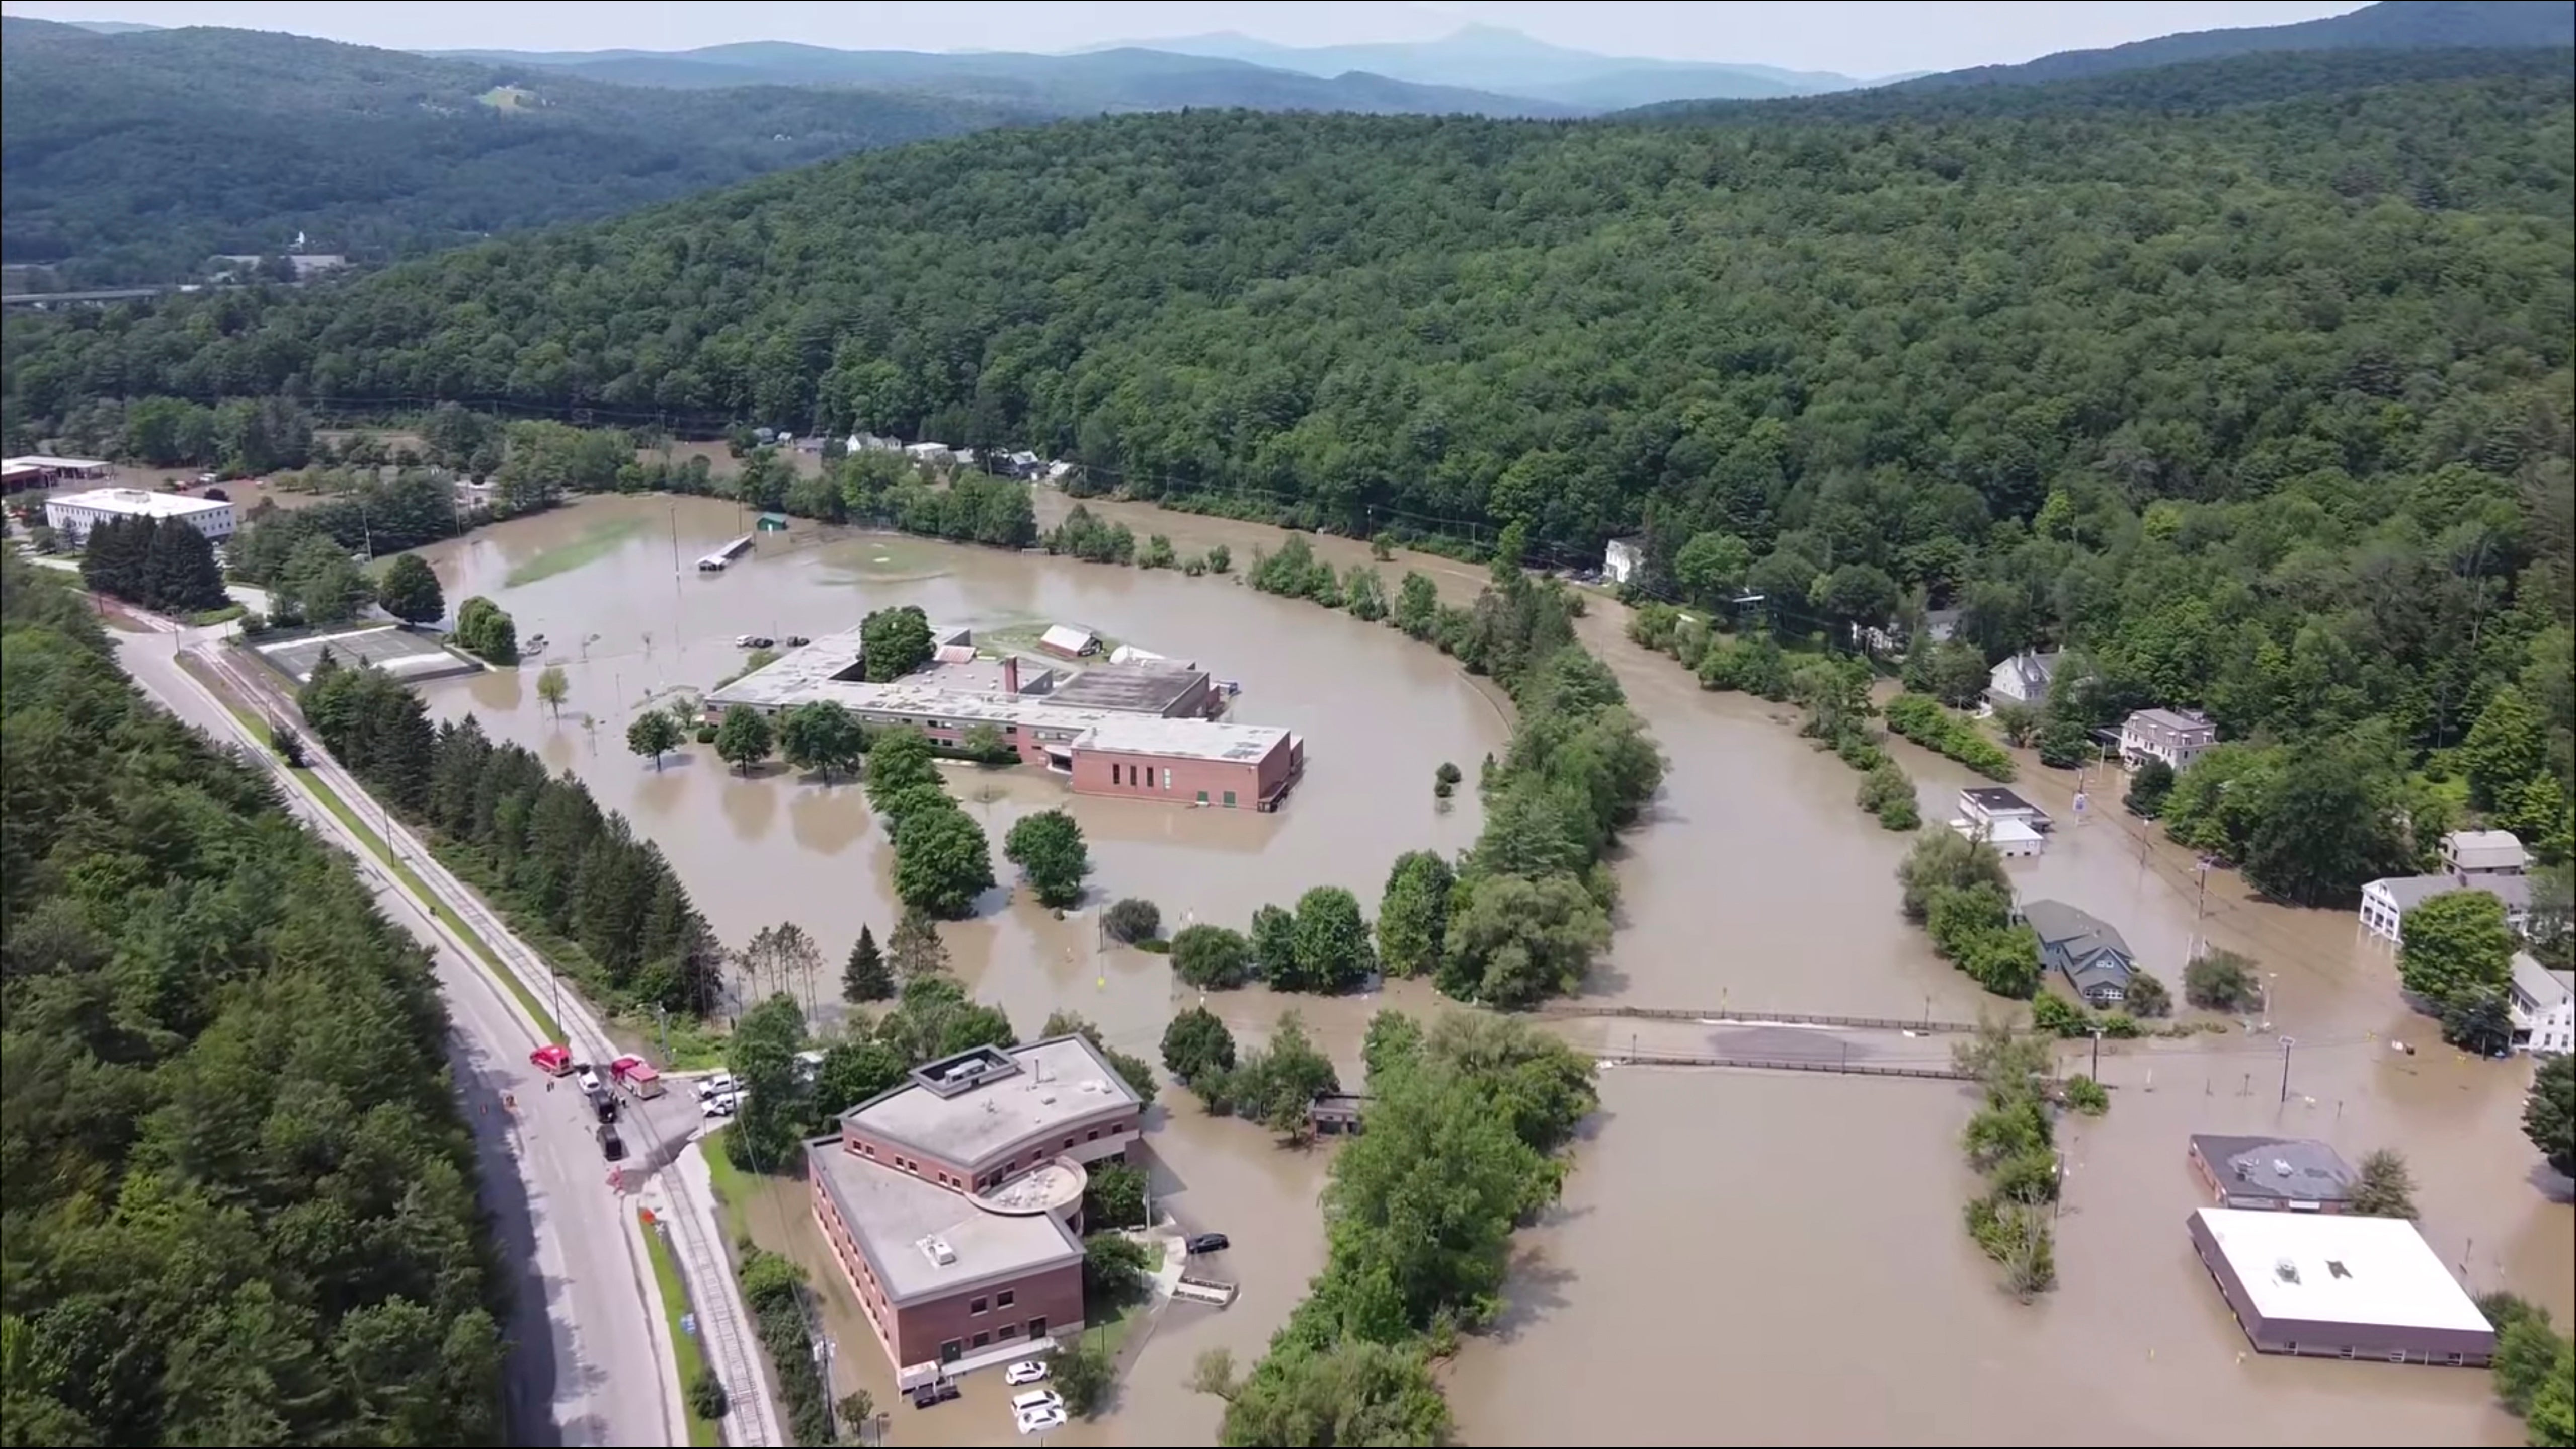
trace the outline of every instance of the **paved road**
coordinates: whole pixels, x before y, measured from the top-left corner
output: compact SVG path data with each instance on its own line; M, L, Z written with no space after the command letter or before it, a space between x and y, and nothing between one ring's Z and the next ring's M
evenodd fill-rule
M485 1198L515 1296L507 1384L514 1444L672 1446L686 1441L659 1294L627 1202L612 1191L586 1106L577 1090L548 1087L526 1060L537 1032L518 1006L443 926L369 855L363 845L280 771L281 795L302 820L355 857L386 915L430 948L452 1021L449 1054L480 1157ZM242 742L239 723L174 662L174 635L116 635L122 665L158 703L218 741ZM646 1160L665 1160L678 1144L664 1139L687 1121L668 1112L625 1124ZM244 752L267 761L264 748Z

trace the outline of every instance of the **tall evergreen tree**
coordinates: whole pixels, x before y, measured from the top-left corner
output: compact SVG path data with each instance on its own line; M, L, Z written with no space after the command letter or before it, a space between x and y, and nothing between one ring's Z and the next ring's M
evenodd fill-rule
M845 965L842 992L845 1001L854 1004L886 1000L894 997L896 986L893 976L874 939L871 927L863 924L861 932L850 953Z

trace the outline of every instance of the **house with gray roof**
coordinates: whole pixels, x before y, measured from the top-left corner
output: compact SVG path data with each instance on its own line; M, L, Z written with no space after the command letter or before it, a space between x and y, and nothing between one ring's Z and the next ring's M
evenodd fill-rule
M2055 673L2063 657L2062 650L2037 653L2026 649L1992 667L1986 698L1990 706L2006 703L2037 705L2045 702Z
M2530 879L2519 874L2461 873L2382 878L2368 883L2363 889L2358 919L2369 933L2395 943L2401 939L2403 917L2431 896L2462 890L2480 891L2497 897L2503 904L2507 925L2518 935L2528 930L2530 917Z
M2079 997L2097 1008L2117 1007L2124 1001L2137 969L2133 953L2115 928L2070 905L2052 899L2027 903L2020 914L2038 937L2043 970L2059 972Z

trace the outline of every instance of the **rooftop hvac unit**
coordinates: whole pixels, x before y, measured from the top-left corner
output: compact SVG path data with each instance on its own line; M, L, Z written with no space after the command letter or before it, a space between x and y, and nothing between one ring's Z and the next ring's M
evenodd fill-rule
M937 1266L949 1266L955 1264L957 1256L953 1248L944 1238L934 1235L922 1239L920 1245L926 1256Z

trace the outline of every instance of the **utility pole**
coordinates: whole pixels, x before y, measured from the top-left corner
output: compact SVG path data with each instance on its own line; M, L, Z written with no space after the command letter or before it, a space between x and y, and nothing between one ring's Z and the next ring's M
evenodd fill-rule
M2286 1104L2288 1092L2291 1051L2294 1045L2294 1038L2284 1034L2280 1039L2282 1051L2282 1073L2280 1093L2280 1102Z
M2102 1036L2102 1029L2098 1025L2092 1029L2091 1068L2090 1074L2095 1081L2099 1081L2099 1049Z

